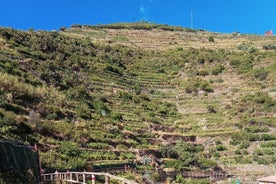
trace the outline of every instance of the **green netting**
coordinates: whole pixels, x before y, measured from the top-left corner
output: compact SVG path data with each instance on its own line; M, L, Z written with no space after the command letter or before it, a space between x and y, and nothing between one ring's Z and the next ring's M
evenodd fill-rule
M17 145L7 141L1 141L0 139L0 171L15 170L27 170L29 169L34 171L35 172L40 169L39 165L39 162L38 153L30 148L26 146L22 145Z

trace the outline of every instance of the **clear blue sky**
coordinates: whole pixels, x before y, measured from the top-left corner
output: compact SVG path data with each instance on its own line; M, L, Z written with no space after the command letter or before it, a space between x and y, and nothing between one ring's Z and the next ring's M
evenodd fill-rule
M30 28L37 30L47 30L58 29L61 27L68 27L75 23L80 24L88 24L92 25L122 22L136 22L141 20L158 23L201 29L217 32L224 32L229 33L234 31L238 31L244 33L251 33L262 34L268 30L272 30L276 33L276 0L1 0L0 26L26 30ZM190 20L193 16L193 21Z

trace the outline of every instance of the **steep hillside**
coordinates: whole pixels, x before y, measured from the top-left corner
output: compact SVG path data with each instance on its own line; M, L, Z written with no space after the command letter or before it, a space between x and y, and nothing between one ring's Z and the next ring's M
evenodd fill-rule
M253 35L233 35L212 33L204 31L144 23L87 26L73 25L70 29L63 28L59 31L19 31L8 28L0 28L0 136L4 139L11 139L32 144L39 143L42 166L47 169L77 169L90 168L98 164L123 163L134 160L138 161L138 170L151 169L146 162L155 162L161 168L167 168L193 170L204 170L218 165L237 176L243 172L234 172L246 164L257 166L263 164L268 166L276 161L275 153L276 149L275 123L276 89L275 81L276 71L276 38ZM273 171L253 169L246 174L255 178Z

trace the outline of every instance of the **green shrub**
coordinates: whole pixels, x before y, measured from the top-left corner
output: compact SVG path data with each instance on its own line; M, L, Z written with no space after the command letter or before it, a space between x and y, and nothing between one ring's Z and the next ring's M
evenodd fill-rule
M263 156L264 155L263 150L259 149L256 149L254 153L254 155L261 156Z
M215 42L214 37L213 36L209 36L208 39L209 42Z
M267 165L270 164L271 160L270 162L270 159L260 156L254 156L253 160L255 161L259 164Z
M239 64L240 66L240 61L236 60L231 60L230 63L231 66L235 68L238 68Z
M217 151L223 151L227 150L226 146L222 145L217 145L216 148Z
M276 141L270 141L268 142L263 142L261 143L261 147L265 148L268 147L269 148L276 147Z
M105 71L112 72L117 74L121 76L123 75L122 72L123 71L119 68L114 66L108 65L105 69Z
M181 174L177 174L176 176L176 180L174 180L178 183L186 183L184 178Z
M222 73L222 71L226 68L222 65L218 65L214 67L212 71L212 75L217 75L221 73Z
M97 142L90 142L92 143L88 143L87 145L89 148L98 149L105 149L109 148L109 144L105 143Z
M212 153L212 156L215 158L219 158L220 157L219 153L215 151L215 152Z
M118 112L111 112L111 118L118 121L123 121L123 117L122 114L121 114Z
M69 157L75 157L79 156L81 152L77 144L76 143L63 141L60 146L60 152L65 155Z
M246 73L252 70L253 69L253 65L252 60L248 59L249 60L245 60L240 63L239 68L238 68L240 73Z
M215 106L209 105L208 104L207 109L208 113L216 113L217 112L214 107Z
M168 168L181 169L183 168L183 164L182 161L173 159L174 160L165 160L163 164L164 166L164 168Z
M199 70L201 71L197 71L196 74L196 75L201 76L205 76L209 75L209 72L206 70Z
M244 127L244 131L248 133L253 133L268 132L269 130L269 128L267 127L256 126L250 125L252 126Z
M250 145L250 141L246 141L248 140L244 141L240 144L239 149L247 149Z
M238 50L247 51L249 48L247 45L243 44L239 45L237 48Z
M217 164L215 161L209 159L203 158L199 158L199 162L198 160L201 169L204 170L206 169L215 167Z
M235 146L236 145L237 145L241 143L241 140L233 139L235 140L232 140L231 139L230 144Z
M257 92L253 94L249 94L243 97L242 100L244 102L252 101L257 104L262 105L263 109L266 111L270 111L274 109L276 104L276 100L275 100L266 93L264 92Z
M251 54L254 53L258 51L258 49L254 47L251 47L249 50L250 55Z
M276 50L276 46L271 44L267 44L269 45L263 45L263 49L266 50Z
M265 155L274 155L274 153L273 149L269 148L267 148L263 149L264 156Z
M214 91L211 86L210 86L208 82L204 81L202 81L200 85L200 89L202 90L211 93L209 92L214 92Z
M266 70L262 69L255 69L253 72L255 78L261 80L262 81L266 79L268 75L268 72Z
M210 181L207 179L185 179L184 182L184 184L210 184Z
M248 164L252 163L252 159L251 161L250 157L246 156L239 156L241 157L237 157L235 158L237 163L244 164Z

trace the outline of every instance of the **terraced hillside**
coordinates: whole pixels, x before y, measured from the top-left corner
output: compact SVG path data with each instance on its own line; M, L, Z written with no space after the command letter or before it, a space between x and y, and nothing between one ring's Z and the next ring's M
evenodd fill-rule
M155 167L163 170L167 169L201 171L219 166L237 177L242 176L244 180L254 181L258 176L266 175L273 171L272 166L276 161L275 110L276 87L275 83L276 69L276 38L253 35L233 35L212 33L201 30L196 30L144 23L95 26L73 25L70 29L63 28L59 31L19 31L8 28L0 28L0 136L4 139L11 139L32 144L39 143L42 166L45 170L58 169L92 169L104 164L123 164L135 161L138 170L143 171ZM271 169L253 170L252 166L259 168L260 164ZM161 177L156 173L152 178L159 181ZM139 181L139 177L129 173L128 177L135 177ZM246 173L245 165L252 168ZM238 172L241 167L244 172ZM179 183L182 178L178 176Z

